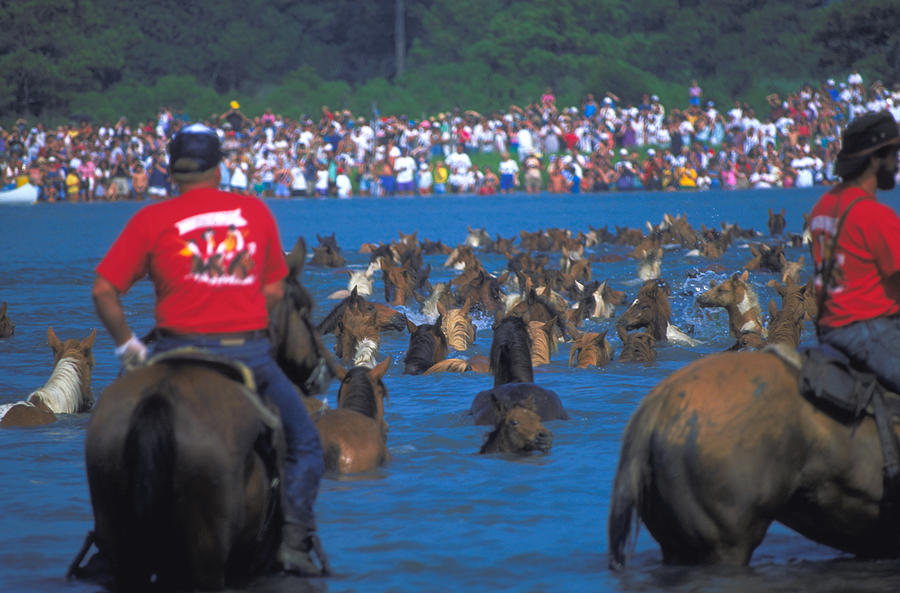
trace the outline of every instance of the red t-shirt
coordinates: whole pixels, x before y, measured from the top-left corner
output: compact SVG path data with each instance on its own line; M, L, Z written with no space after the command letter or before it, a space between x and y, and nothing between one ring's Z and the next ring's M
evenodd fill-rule
M282 280L288 272L275 220L265 205L259 198L203 188L193 190L179 197L145 207L133 216L97 267L97 273L125 293L136 281L148 274L154 283L156 298L155 318L157 327L183 333L223 333L264 329L269 321L262 286Z
M819 324L828 327L839 327L858 321L900 314L900 282L897 277L889 278L900 270L900 217L889 207L878 202L874 196L857 187L842 188L838 187L822 196L811 212L810 225L816 269L820 269L824 249L830 248L839 218L854 199L863 196L862 200L853 205L841 228L835 255L835 262L823 311L819 311ZM817 270L815 282L817 292L822 291L822 278Z

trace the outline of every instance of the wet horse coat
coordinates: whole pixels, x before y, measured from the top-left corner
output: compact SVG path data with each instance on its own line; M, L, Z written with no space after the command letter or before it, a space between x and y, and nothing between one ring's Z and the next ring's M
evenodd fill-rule
M514 316L507 316L495 326L490 355L490 368L494 376L494 388L477 393L469 410L477 425L487 424L492 425L497 421L495 400L499 400L507 405L533 397L540 420L568 419L569 417L558 395L554 392L534 384L529 340L525 323L521 318Z
M692 564L711 563L747 564L772 521L778 521L815 541L861 557L896 557L900 552L896 521L883 516L883 468L881 446L872 417L846 421L814 406L799 393L797 370L790 355L778 356L770 352L741 352L709 355L668 376L644 398L625 429L611 500L608 528L611 568L621 568L627 560L628 542L635 528L634 518L644 523L661 547L664 562Z
M384 402L387 392L382 379L390 365L391 359L387 358L374 368L355 367L340 374L341 386L337 394L338 407L324 412L316 421L322 445L326 470L343 474L369 471L388 462L391 458L386 445L387 427L384 421Z
M147 590L153 582L166 589L222 589L226 584L243 582L272 567L280 540L281 500L279 473L285 448L277 412L265 406L231 371L228 375L198 362L173 359L125 373L106 388L92 414L85 443L86 466L95 522L95 543L110 569L119 591Z

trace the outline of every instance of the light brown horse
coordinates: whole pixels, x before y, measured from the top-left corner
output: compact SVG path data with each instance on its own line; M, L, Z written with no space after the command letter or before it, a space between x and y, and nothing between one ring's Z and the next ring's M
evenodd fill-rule
M0 406L0 427L28 427L48 424L57 421L57 414L71 414L89 411L94 401L91 386L92 369L95 363L92 348L96 335L96 328L83 340L69 339L62 343L50 325L47 332L49 345L53 353L54 366L50 377L44 386L31 393L26 400Z
M558 343L554 337L557 323L555 318L548 321L530 321L527 325L527 330L531 345L532 367L550 364L552 355L558 350Z
M436 307L442 320L441 328L446 338L449 347L460 352L467 350L474 343L476 336L476 329L469 314L473 301L468 298L462 307L449 309L438 299Z
M747 564L774 520L815 541L861 557L897 557L900 552L896 523L883 515L883 464L881 448L874 420L868 415L847 422L813 405L799 393L796 353L785 349L783 356L767 351L712 354L690 364L667 377L644 398L626 427L612 493L608 527L611 568L622 568L627 561L628 542L636 530L635 519L644 523L661 548L664 562L683 564Z
M179 358L177 351L163 355L157 363L125 373L105 389L93 411L87 431L85 449L87 474L95 523L87 543L93 540L119 591L141 591L155 587L167 590L222 589L227 584L243 582L272 568L280 539L281 513L281 469L285 446L278 413L263 404L245 382L242 369L229 363Z
M386 445L387 426L384 420L384 401L387 396L387 390L382 380L390 365L391 360L390 356L373 368L355 367L338 374L341 383L337 396L337 408L325 410L315 423L320 435L324 456L326 471L344 474L370 471L388 462L391 458Z
M7 302L4 301L0 306L0 338L7 338L13 335L15 330L15 325L7 315Z
M584 332L577 336L572 344L569 355L569 366L579 368L602 367L608 364L613 358L613 349L606 337L608 329L601 332Z
M767 332L762 320L762 314L756 291L749 281L749 274L746 270L740 274L735 274L730 278L719 283L711 282L708 290L697 297L696 304L701 307L723 307L729 315L729 329L732 336L738 338L745 333L758 333L762 338L766 338Z
M495 407L495 425L493 430L486 435L486 439L479 452L483 454L502 453L514 453L523 454L539 451L543 453L548 453L552 445L552 432L542 424L533 396L511 403L494 395L491 400Z

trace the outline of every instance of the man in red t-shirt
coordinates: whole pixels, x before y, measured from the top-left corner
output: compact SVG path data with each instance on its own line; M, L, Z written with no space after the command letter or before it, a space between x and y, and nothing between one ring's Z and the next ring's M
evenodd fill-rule
M842 147L836 158L835 172L843 181L821 197L812 210L810 219L815 265L815 283L819 305L817 324L820 340L845 353L853 363L874 374L892 391L900 392L900 256L900 217L889 207L876 201L876 189L891 190L896 181L900 143L897 124L889 111L860 115L850 122L842 137Z
M169 171L179 190L178 197L142 207L130 220L98 266L92 295L98 315L116 343L116 354L126 370L144 363L148 348L130 331L119 296L148 274L155 288L156 353L190 345L243 362L252 370L259 392L271 398L280 410L287 447L285 463L285 521L279 559L286 570L308 576L322 573L312 558L311 549L318 549L313 507L325 464L318 434L297 391L274 360L267 335L268 307L283 298L283 281L288 271L275 220L266 205L259 198L219 191L221 150L217 133L200 123L182 128L169 143Z

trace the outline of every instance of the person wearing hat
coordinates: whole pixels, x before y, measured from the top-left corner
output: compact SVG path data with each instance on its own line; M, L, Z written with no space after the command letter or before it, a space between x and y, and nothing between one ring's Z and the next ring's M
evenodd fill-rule
M816 324L820 340L846 354L854 364L876 375L889 390L900 393L900 249L900 217L888 206L876 200L876 190L892 190L897 175L900 140L897 123L888 111L860 115L850 122L842 136L841 148L835 159L835 173L842 181L821 197L812 209L809 219L815 268L814 280L818 302L818 318Z
M258 389L279 407L287 448L284 466L284 525L278 559L285 570L310 577L323 572L312 558L312 549L320 550L315 530L314 504L325 463L319 437L294 386L273 359L267 334L269 306L283 297L283 282L288 273L277 225L267 205L256 197L219 191L219 162L223 157L217 132L201 124L192 124L179 131L168 144L170 174L178 189L177 197L146 206L133 215L99 264L91 294L98 316L116 344L115 352L125 370L140 366L147 359L147 347L130 329L120 299L141 277L149 276L155 288L156 353L182 347L198 347L246 364L252 370ZM250 271L230 272L227 265L211 265L213 259L245 255L251 259Z

